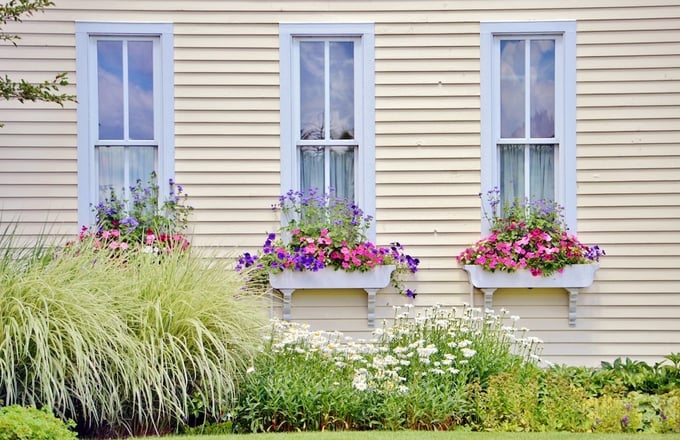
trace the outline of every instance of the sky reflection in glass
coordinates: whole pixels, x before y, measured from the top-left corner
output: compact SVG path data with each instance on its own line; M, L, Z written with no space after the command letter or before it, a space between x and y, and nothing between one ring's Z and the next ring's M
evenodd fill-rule
M500 93L501 106L500 125L502 138L553 138L555 131L554 125L555 111L555 41L551 39L534 39L527 45L527 40L500 40ZM527 83L526 56L530 56L528 85ZM526 96L526 86L529 86L529 102L527 107ZM527 110L530 116L528 131L526 124Z
M311 42L300 42L300 138L308 140L317 140L325 138L324 122L325 116L325 88L324 84L325 72L324 42L318 41Z
M99 139L124 140L124 119L123 74L123 68L122 41L101 40L97 42L98 86Z
M97 40L98 107L99 140L154 140L153 90L153 43L149 41ZM125 121L125 96L127 92L127 125ZM124 75L124 65L128 67L127 75ZM122 59L127 52L127 60Z
M333 140L354 138L354 42L348 41L306 41L300 43L300 138L307 140L327 139L328 134ZM330 123L330 133L328 133L325 124ZM328 111L329 121L325 120Z
M354 139L354 42L330 42L330 113L331 139Z
M555 131L554 125L555 113L555 40L531 40L531 83L530 87L531 93L531 132L530 136L533 138L550 138L554 137Z

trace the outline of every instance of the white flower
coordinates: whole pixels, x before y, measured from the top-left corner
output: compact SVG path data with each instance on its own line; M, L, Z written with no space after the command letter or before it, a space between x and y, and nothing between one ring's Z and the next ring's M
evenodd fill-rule
M355 379L353 382L353 384L354 388L360 391L365 391L368 387L366 380L364 379L366 378L359 380Z
M255 368L256 367L252 366L250 367L246 370L246 374L251 374L255 372Z
M467 348L464 348L460 350L465 358L469 358L473 357L476 353L476 350L471 349Z

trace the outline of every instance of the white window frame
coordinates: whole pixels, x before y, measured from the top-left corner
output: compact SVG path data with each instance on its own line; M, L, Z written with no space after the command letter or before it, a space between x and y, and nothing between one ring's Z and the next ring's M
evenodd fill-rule
M558 151L555 162L556 183L555 181L556 202L564 207L566 223L571 233L576 233L576 29L576 22L572 20L559 20L555 21L480 22L481 68L481 177L482 203L482 232L488 233L490 225L484 213L492 211L485 196L486 192L500 185L500 176L498 146L500 135L500 103L498 86L499 64L494 58L498 56L498 37L514 37L523 38L536 36L557 37L556 42L555 72L556 76L555 99L555 138Z
M279 27L280 49L280 88L281 192L282 194L291 189L300 190L300 172L297 151L298 103L299 85L295 85L294 40L298 38L328 38L333 37L353 39L358 46L359 59L355 59L355 141L357 145L355 160L355 202L366 214L375 217L376 202L375 175L375 63L374 49L375 32L373 23L281 23ZM373 222L369 234L370 239L375 239L375 222Z
M96 183L96 153L95 144L98 138L97 119L97 80L92 76L96 74L96 60L94 56L95 37L122 37L158 38L159 50L154 52L154 67L160 71L160 84L153 86L159 88L159 93L155 94L154 107L154 117L156 126L157 164L156 172L161 193L166 195L165 186L174 175L174 74L173 51L174 43L172 23L88 22L75 22L76 30L76 67L78 107L77 112L78 178L78 220L81 225L91 225L95 221L92 206L99 202L99 193Z

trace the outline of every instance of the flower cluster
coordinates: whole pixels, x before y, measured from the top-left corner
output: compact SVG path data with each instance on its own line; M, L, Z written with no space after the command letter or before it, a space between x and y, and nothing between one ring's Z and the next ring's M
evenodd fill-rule
M563 208L554 202L541 200L518 202L504 208L502 216L498 214L498 190L491 190L488 195L493 214L489 219L491 227L490 234L460 253L457 258L461 264L478 265L491 272L498 270L510 272L526 268L535 276L549 276L564 269L567 265L593 263L606 253L598 246L588 246L581 243L575 235L569 234L564 221Z
M402 307L395 306L395 318L392 324L376 329L369 340L355 340L338 332L312 331L307 324L294 323L276 320L272 320L272 334L264 336L273 357L280 356L290 359L301 355L309 362L320 362L331 377L337 377L340 372L350 373L342 375L345 380L351 380L352 387L358 391L383 393L387 392L408 393L411 387L422 386L429 381L440 383L448 381L459 382L472 381L492 371L488 364L505 358L508 365L526 363L538 365L545 361L541 360L542 340L528 335L529 329L516 327L519 317L512 316L507 324L508 311L504 309L498 314L466 306L461 309L453 309L435 305L417 313L410 304ZM495 355L493 362L488 358Z
M236 269L240 271L246 268L253 267L263 273L276 273L284 270L307 271L318 271L328 267L336 270L353 271L367 271L377 266L386 265L395 265L396 269L392 276L392 285L409 297L414 297L416 292L405 288L400 277L407 273L415 273L418 269L419 260L405 253L402 245L395 242L386 247L376 245L367 239L366 235L372 220L355 204L345 199L337 197L332 193L322 194L313 189L305 193L291 191L281 196L278 203L272 207L276 211L280 211L287 223L278 233L269 233L259 254L244 253L239 259Z
M156 183L156 176L153 172L150 179L145 185L139 178L135 184L129 187L130 200L123 199L112 187L107 198L93 207L97 223L92 227L82 226L79 236L80 241L91 240L94 247L125 251L132 248L147 253L167 252L178 249L183 250L187 249L190 243L185 236L189 213L192 208L185 204L187 197L181 185L177 185L171 178L169 182L170 193L163 203L159 205L159 187Z

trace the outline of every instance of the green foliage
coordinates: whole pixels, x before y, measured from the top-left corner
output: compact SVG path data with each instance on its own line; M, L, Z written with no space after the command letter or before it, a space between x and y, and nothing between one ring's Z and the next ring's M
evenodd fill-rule
M66 73L58 73L54 79L44 81L40 83L30 83L24 80L12 80L6 75L0 77L0 96L7 100L15 99L20 102L29 101L37 101L52 102L61 105L68 101L76 101L76 96L58 92L59 88L69 85ZM54 5L51 0L12 0L0 5L0 25L4 25L10 22L21 22L22 15L31 15L35 12ZM0 40L9 41L16 46L16 40L21 39L18 35L1 32L0 27Z
M10 22L21 22L21 16L26 15L30 16L35 12L54 5L54 2L50 0L10 0L5 3L0 5L0 25L4 25ZM20 36L0 32L0 40L10 41L13 42L21 37Z
M75 432L71 431L75 426L74 422L70 421L66 424L45 409L41 410L29 407L24 407L17 405L8 406L0 408L0 440L68 440L77 438Z
M81 241L86 237L94 238L92 244L95 248L108 247L112 249L139 251L150 253L156 253L178 249L186 250L190 243L185 237L188 226L189 214L193 208L187 204L188 196L181 185L177 185L172 178L168 181L169 194L163 199L159 193L160 189L154 171L146 184L139 179L129 189L127 198L120 192L125 192L123 188L118 189L110 188L110 195L93 207L96 218L96 224L93 228L83 227L80 234Z
M587 418L586 394L584 390L570 383L566 378L536 369L528 375L526 370L505 372L492 377L486 390L481 390L477 387L472 387L471 399L475 400L478 407L476 414L480 428L485 430L514 432L519 431L562 431L585 432L590 428Z
M486 384L492 376L508 369L532 368L538 361L539 341L503 321L502 316L465 307L461 310L434 307L416 315L408 306L405 311L398 309L393 325L377 329L371 341L361 342L346 339L341 333L312 332L306 326L275 321L263 351L241 385L237 403L233 410L234 427L237 432L319 430L415 429L446 430L455 428L473 416L473 409L466 396L467 385L473 381Z
M590 395L595 397L607 394L625 395L631 392L640 392L650 394L662 394L680 388L680 367L677 361L677 354L666 355L664 361L651 365L642 361L626 358L618 358L611 362L602 361L599 368L557 365L550 368L554 373L567 377L574 383L587 390Z
M636 432L642 428L642 418L636 404L635 400L612 395L605 395L598 398L592 398L589 400L590 404L590 413L589 417L593 424L592 429L593 432Z
M7 251L0 267L0 314L4 327L0 340L0 399L6 403L51 407L59 417L76 419L80 432L90 435L115 435L123 433L166 433L188 420L191 399L200 400L203 419L219 418L223 402L234 397L237 377L252 363L264 321L263 306L257 297L243 295L240 291L240 280L230 269L228 260L205 259L194 252L171 253L163 256L130 252L123 261L112 251L84 246L74 246L64 249L44 249L49 258L18 257Z

